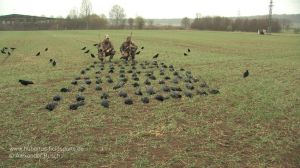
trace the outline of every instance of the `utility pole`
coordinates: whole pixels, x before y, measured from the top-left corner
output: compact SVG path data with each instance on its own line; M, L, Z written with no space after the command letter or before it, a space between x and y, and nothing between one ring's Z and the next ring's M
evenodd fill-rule
M268 33L271 34L272 32L272 12L273 4L273 0L270 0L269 8L269 12L268 25Z

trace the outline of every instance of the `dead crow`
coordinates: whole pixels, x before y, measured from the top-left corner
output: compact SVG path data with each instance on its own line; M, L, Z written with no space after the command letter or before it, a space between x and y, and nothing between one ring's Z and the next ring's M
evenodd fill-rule
M74 103L70 105L69 108L71 110L77 110L80 105L78 103Z
M102 90L102 87L98 84L97 83L95 90L99 90L97 91Z
M77 80L74 80L70 83L73 85L77 85L78 84Z
M60 101L62 99L61 96L57 95L53 97L53 101Z
M76 101L80 102L78 101L84 101L85 99L85 97L81 95L76 95Z
M149 98L147 97L142 97L141 100L144 104L148 104L149 102Z
M245 78L249 76L249 72L250 71L246 70L243 75L244 79Z
M109 101L107 99L103 99L101 102L101 105L106 108L109 108Z
M157 93L156 92L153 87L148 87L147 89L146 87L146 91L149 95L153 95Z
M135 95L139 95L139 96L143 95L142 90L141 92L141 88L140 88L135 91Z
M40 55L40 52L39 52L35 55L38 56Z
M47 110L52 111L56 108L57 104L56 102L52 102L48 104L47 103L46 108Z
M210 89L209 92L211 94L219 94L220 93L219 90L215 89Z
M55 59L52 63L53 67L56 66L56 62Z
M153 56L153 60L154 59L158 58L159 54L158 52L157 54Z
M19 81L22 85L26 85L24 86L31 84L35 84L31 81L23 80L19 80Z
M160 101L164 101L165 98L161 95L157 95L156 94L155 99Z
M122 91L120 91L119 94L120 97L124 97L124 98L128 96L126 92Z
M101 99L108 99L109 97L108 93L104 92L103 92L101 96Z
M70 92L70 89L66 88L62 88L61 87L60 92Z
M124 101L124 103L128 105L132 105L133 104L133 100L129 97L126 97Z

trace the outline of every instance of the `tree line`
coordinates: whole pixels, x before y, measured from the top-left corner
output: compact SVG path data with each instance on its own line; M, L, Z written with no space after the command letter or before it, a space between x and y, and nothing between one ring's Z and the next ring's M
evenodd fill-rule
M268 25L267 18L263 19L232 18L222 17L217 16L215 17L201 17L197 16L196 18L192 20L186 17L181 20L181 25L177 26L160 26L154 25L154 21L150 19L147 20L140 16L138 16L135 18L126 18L126 14L124 9L118 5L114 5L111 9L109 13L109 19L104 14L100 15L92 13L93 9L90 0L82 0L80 10L74 8L71 10L66 18L48 18L32 19L28 19L24 21L24 19L20 19L12 24L6 24L0 23L0 30L42 30L53 29L64 30L66 29L71 30L94 29L104 29L108 28L113 29L194 29L203 30L226 31L243 31L254 32L260 29L267 29ZM278 20L274 19L272 23L272 32L279 32L283 29L288 29L291 23L287 20Z

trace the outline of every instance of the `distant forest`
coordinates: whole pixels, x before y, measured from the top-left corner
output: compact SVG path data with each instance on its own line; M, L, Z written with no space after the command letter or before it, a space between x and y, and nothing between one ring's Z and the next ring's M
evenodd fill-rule
M212 17L202 17L198 16L193 19L187 17L180 19L145 19L139 15L135 18L127 18L124 9L118 5L114 5L109 13L109 18L103 15L92 14L91 5L88 0L83 0L80 14L77 9L72 9L66 18L56 18L32 16L15 14L0 16L0 30L82 30L105 29L180 29L193 29L202 30L225 31L237 31L256 32L260 29L268 29L268 20L267 16L235 17L222 17L218 16ZM272 21L272 32L284 32L294 28L300 26L300 14L295 15L274 15Z

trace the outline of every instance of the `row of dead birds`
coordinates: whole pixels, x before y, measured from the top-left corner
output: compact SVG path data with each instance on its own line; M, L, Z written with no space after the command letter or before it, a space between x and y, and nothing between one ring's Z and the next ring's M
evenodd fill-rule
M156 80L156 77L154 76L153 71L148 71L145 75L147 78L144 83L147 87L146 88L146 93L149 95L155 95L154 98L159 101L163 101L170 98L181 98L184 94L187 97L194 97L192 92L195 88L193 82L197 83L200 80L193 77L190 71L186 71L187 80L185 79L186 84L185 85L188 90L184 90L182 95L181 93L182 89L178 86L174 86L172 87L165 85L165 81L166 80L170 80L171 78L167 76L163 80L159 80L159 84L163 85L162 91L169 94L169 96L165 96L158 94L155 88L151 86L150 80ZM134 94L138 96L142 96L141 101L144 103L149 103L150 101L149 97L145 96L145 95L141 90L140 84L136 81L139 81L138 75L142 72L135 70L137 69L136 65L131 65L131 69L127 70L127 74L132 74L132 80L135 81L132 85L133 87L137 88ZM154 68L167 68L173 73L174 77L172 81L174 84L178 84L183 77L180 76L178 71L175 70L173 65L168 66L163 63L161 63L159 67L157 61L153 61L152 63L148 62L141 63L140 66L143 70L146 66ZM113 86L113 90L120 89L124 87L128 80L125 76L125 66L128 66L128 64L124 65L119 64L120 70L120 78L118 82ZM75 110L79 107L84 105L85 98L79 94L81 99L76 98L77 102L70 105L69 107L71 110ZM124 98L124 103L128 105L133 104L133 101L124 90L120 90L118 94L119 96ZM107 92L103 92L101 96L101 106L108 108L109 106L109 96ZM110 84L115 83L112 79L110 74L111 70L115 70L114 64L110 64L109 67L108 75L106 75L106 81ZM96 76L96 86L95 90L102 91L102 88L100 84L104 84L102 80L99 76ZM47 105L46 107L48 110L52 110L56 107L57 103L57 96L52 97L54 102ZM209 95L206 91L200 90L196 90L196 94L203 96ZM82 77L77 77L70 83L77 86ZM92 82L89 77L84 77L84 83L91 86ZM92 65L79 73L84 74L92 68L96 69L95 65ZM100 63L98 67L100 69L100 73L104 71L105 64ZM210 89L209 92L211 94L217 94L220 92L215 89ZM86 88L81 85L77 92L84 92ZM60 92L70 92L71 90L67 88L61 88ZM203 88L209 88L205 82L199 86ZM160 75L164 75L164 70L160 69ZM181 67L180 71L185 71ZM95 74L99 74L98 70ZM54 107L53 109L49 107Z

